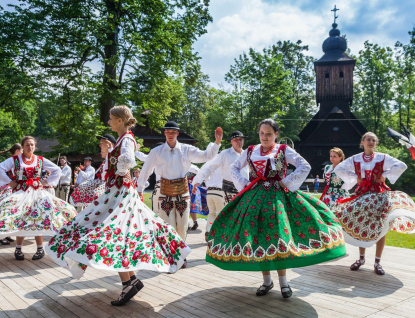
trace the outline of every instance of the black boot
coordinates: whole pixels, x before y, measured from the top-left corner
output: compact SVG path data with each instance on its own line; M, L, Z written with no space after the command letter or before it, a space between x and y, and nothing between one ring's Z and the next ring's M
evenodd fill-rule
M123 289L118 299L114 301L111 301L111 305L116 306L121 306L125 304L138 293L138 292L137 288L133 285L131 284L131 280L126 281L128 282L123 282Z
M0 244L3 245L10 245L10 242L6 239L8 238L3 238L5 239L0 239Z
M192 230L193 231L197 229L198 228L198 224L197 221L194 221L194 222L193 226L188 228L188 230Z
M138 293L144 286L144 285L141 280L140 280L134 275L130 277L132 285L134 285L136 288Z
M14 242L16 240L12 239L9 235L9 237L4 238L10 242Z
M16 248L15 251L14 255L16 260L24 260L24 254L21 249L22 248Z
M45 254L43 247L42 248L38 248L36 253L33 255L32 260L38 260L43 258Z

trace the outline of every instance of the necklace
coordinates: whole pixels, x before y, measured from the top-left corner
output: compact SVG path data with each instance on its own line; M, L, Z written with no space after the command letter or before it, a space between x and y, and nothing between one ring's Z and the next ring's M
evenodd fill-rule
M22 155L22 160L26 165L30 165L33 164L35 157L36 156L32 154L31 158L28 161L25 157L25 155Z
M261 144L260 149L260 154L261 156L265 156L269 155L272 151L275 145L275 143L265 152L263 152L263 147Z
M371 162L373 159L375 155L375 153L371 153L373 154L369 156L364 154L363 152L362 157L364 162Z

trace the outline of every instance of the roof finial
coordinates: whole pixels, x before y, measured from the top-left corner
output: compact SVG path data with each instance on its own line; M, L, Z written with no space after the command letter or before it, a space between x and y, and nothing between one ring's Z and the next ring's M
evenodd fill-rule
M334 24L336 24L336 20L338 17L338 15L336 15L336 12L340 10L341 9L336 8L336 4L334 8L335 9L330 10L334 12Z

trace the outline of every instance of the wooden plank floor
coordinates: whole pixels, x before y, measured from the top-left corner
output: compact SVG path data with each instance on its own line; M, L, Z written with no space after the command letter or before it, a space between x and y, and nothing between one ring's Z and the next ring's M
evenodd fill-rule
M36 246L34 240L28 239L23 249L28 260L17 262L13 257L14 243L8 247L0 246L0 317L201 317L226 318L239 317L369 317L413 317L415 305L415 251L386 246L382 263L387 274L381 278L373 273L374 247L368 250L367 265L357 272L351 272L348 267L357 259L358 249L348 245L349 255L332 262L304 268L288 270L288 278L295 294L288 300L283 299L280 294L276 272L273 275L275 287L266 297L256 297L255 292L261 283L261 272L230 272L221 270L205 262L206 245L204 241L205 220L200 220L201 229L190 233L187 241L192 250L190 255L188 268L171 275L142 271L137 274L145 286L141 292L124 307L112 307L109 302L118 297L121 287L118 274L89 268L81 280L73 280L66 269L57 266L47 257L39 261L31 261L31 255L35 252Z

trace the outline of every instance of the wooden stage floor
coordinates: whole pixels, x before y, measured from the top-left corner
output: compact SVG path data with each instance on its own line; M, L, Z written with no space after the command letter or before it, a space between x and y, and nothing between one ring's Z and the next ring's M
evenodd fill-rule
M348 267L358 258L358 249L348 245L348 256L332 262L288 271L288 278L294 294L289 300L282 299L279 289L277 274L273 274L275 288L265 297L256 297L255 293L262 281L260 272L230 272L219 269L205 262L206 243L204 241L205 220L201 220L199 229L189 234L187 242L192 249L188 268L171 275L142 271L137 274L145 285L141 292L124 307L112 307L109 302L118 297L121 287L118 274L89 268L81 280L72 280L67 270L56 265L47 256L39 261L30 261L36 247L34 240L28 239L23 249L28 260L18 262L13 258L14 244L0 247L0 317L202 317L210 318L255 317L414 317L415 301L415 250L386 247L382 261L386 274L383 278L373 273L374 248L368 249L367 262L358 272L351 272Z

